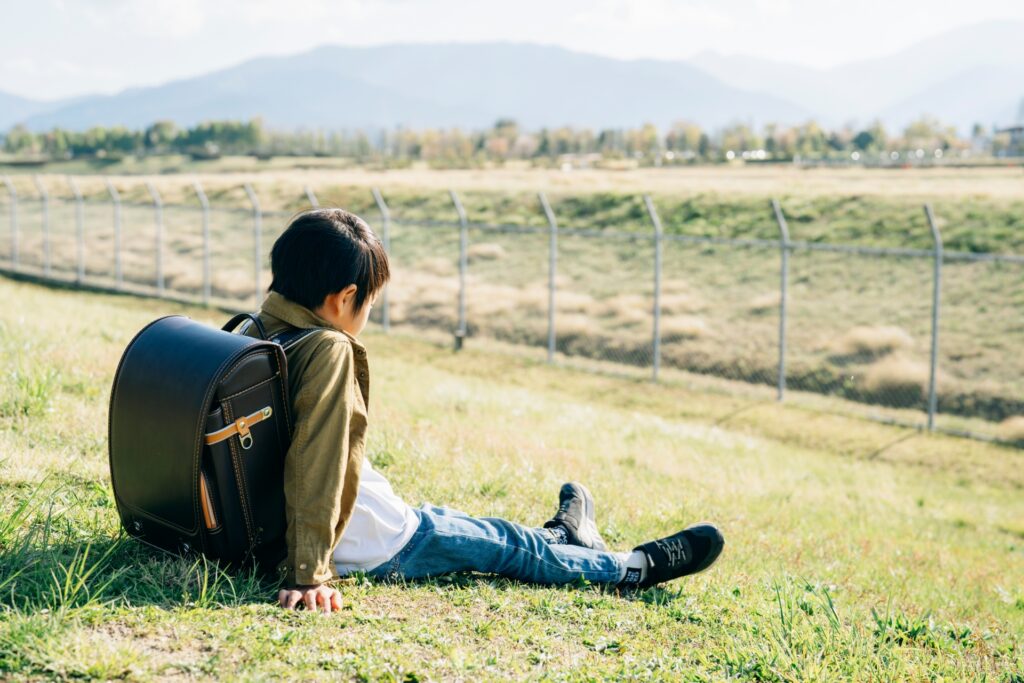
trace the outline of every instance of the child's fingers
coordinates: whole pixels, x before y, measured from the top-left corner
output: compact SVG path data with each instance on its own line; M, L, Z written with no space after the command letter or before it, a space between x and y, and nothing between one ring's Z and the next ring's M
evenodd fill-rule
M326 587L323 587L317 591L317 601L320 607L320 611L326 615L330 615L332 606L331 603L330 589Z
M314 589L305 591L303 597L306 608L311 611L315 611L317 607L317 596L318 590Z
M340 611L342 608L342 597L340 591L334 589L331 595L331 600L332 606L335 611Z
M280 606L286 609L294 609L302 597L302 592L295 590L291 590L283 589L279 591L278 599Z

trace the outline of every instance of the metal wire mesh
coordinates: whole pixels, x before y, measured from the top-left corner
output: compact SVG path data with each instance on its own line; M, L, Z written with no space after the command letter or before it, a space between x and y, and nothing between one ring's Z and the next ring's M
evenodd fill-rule
M76 246L77 242L76 229L75 203L69 199L51 194L49 210L50 263L51 271L55 276L74 276L77 270Z
M252 212L244 209L222 209L212 209L210 217L210 251L212 294L214 299L229 301L248 309L257 305L255 291L254 246Z
M562 231L559 235L558 285L555 297L555 327L557 351L565 356L607 361L627 366L650 368L653 358L653 274L654 252L653 239L650 234L599 236Z
M152 205L125 203L122 208L122 266L124 283L129 286L155 291L157 286L157 234L156 210Z
M12 247L15 242L13 231L16 220L12 221L11 213L12 203L16 213L18 208L17 204L13 204L10 196L6 191L4 187L0 185L0 263L7 267L13 267Z
M929 354L932 266L928 259L798 249L790 256L790 294L787 327L787 386L803 393L800 398L808 402L816 396L836 396L855 402L846 405L851 408L859 404L915 411L891 416L920 424L926 409L929 384Z
M1024 345L1024 263L956 260L946 259L942 271L942 297L938 344L939 348L939 372L937 380L938 426L955 431L979 432L1009 440L1024 440L1024 361L1020 352Z
M44 216L48 214L48 209L44 211L43 202L37 195L23 194L18 203L19 259L19 263L22 269L31 272L42 272L44 265Z
M198 208L185 206L165 206L163 210L164 232L164 259L163 266L164 284L168 292L188 296L201 297L203 290L203 277L202 262L203 254L201 213Z
M261 281L262 289L258 294L258 299L261 303L271 283L272 279L270 264L270 256L274 241L284 230L292 216L293 212L278 211L280 212L267 212L263 214L261 225Z
M457 226L450 224L430 224L392 220L390 234L392 279L388 287L388 302L391 327L399 330L412 328L430 334L434 339L450 340L458 325L458 291L459 231Z
M83 206L84 228L84 253L85 273L87 278L103 281L109 284L113 282L115 269L114 233L114 213L112 205L108 202L92 201L84 201Z
M662 316L660 327L663 366L732 381L777 387L778 378L779 265L780 254L778 249L753 246L735 246L668 239L665 245L661 306Z
M549 216L526 195L511 197L498 208L471 194L461 215L457 196L405 195L404 205L388 207L382 195L356 197L335 188L334 194L345 195L388 244L393 278L370 319L380 325L387 314L391 328L449 344L464 319L466 343L489 340L579 366L659 376L657 370L711 388L776 395L824 409L925 426L930 422L929 401L934 386L937 429L1024 444L1024 372L1017 359L1024 342L1024 257L947 252L937 273L935 252L922 248L920 224L907 229L917 240L908 248L791 241L785 251L764 225L749 236L657 233L654 206L637 197L617 203L614 218L590 225L570 196L557 199ZM164 293L203 301L209 283L210 302L248 309L258 307L270 282L269 251L294 211L254 212L241 188L219 192L206 215L198 203L157 206L157 198L136 187L120 207L120 254L117 249L115 204L93 193L81 205L81 244L79 240L79 206L68 187L16 177L18 264L12 264L11 195L0 187L0 266L30 274L77 280L80 258L86 282L116 287L115 266L120 256L124 288L146 295ZM937 274L942 282L934 385L932 380L933 292ZM495 224L495 214L516 215L519 225ZM204 214L209 222L208 241L203 237ZM558 224L560 211L573 218ZM782 278L784 252L789 274Z
M488 338L512 344L546 348L548 341L549 264L547 231L537 230L531 232L495 226L476 226L468 230L467 320L469 338Z

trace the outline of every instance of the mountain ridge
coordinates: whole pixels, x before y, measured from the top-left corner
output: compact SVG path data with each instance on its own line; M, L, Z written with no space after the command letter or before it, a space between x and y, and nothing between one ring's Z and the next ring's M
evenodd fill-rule
M206 118L262 118L271 126L307 126L335 128L421 126L474 128L491 125L498 118L511 117L530 127L569 125L596 127L637 126L649 121L665 127L677 119L688 119L712 127L743 117L755 123L782 121L797 122L811 113L782 99L727 86L690 64L652 60L624 61L535 44L479 43L427 45L414 44L362 47L327 45L285 57L260 57L235 66L157 86L130 89L114 95L97 96L27 118L26 124L36 130L104 125L146 126L157 118L168 118L188 126Z
M723 55L705 50L689 60L619 59L570 50L554 45L522 42L406 43L360 47L327 44L293 55L257 57L232 66L154 86L135 86L111 95L87 96L53 102L40 102L0 92L0 131L20 121L37 131L58 126L77 130L96 125L143 127L159 119L171 119L184 126L215 118L262 118L272 128L374 129L400 127L481 128L500 118L513 118L528 128L571 126L614 128L654 123L663 129L676 120L693 121L711 130L732 123L800 123L812 118L832 128L851 123L862 127L876 118L897 129L924 113L967 131L974 122L1010 124L1024 94L1024 42L1012 39L1024 33L1024 21L983 22L947 31L887 55L822 69L743 55Z

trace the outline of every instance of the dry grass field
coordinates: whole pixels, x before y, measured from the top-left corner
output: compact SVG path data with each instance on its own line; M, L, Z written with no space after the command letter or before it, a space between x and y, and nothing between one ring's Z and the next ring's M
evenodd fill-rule
M559 169L537 168L516 161L497 168L441 170L421 166L405 169L379 170L341 166L336 160L313 158L278 158L266 163L251 157L227 157L218 161L194 162L181 158L114 165L101 170L82 162L49 165L43 172L58 177L68 172L82 176L105 174L121 184L153 179L161 189L179 184L176 177L187 177L214 186L237 186L249 181L279 188L281 195L301 193L303 185L370 188L375 186L384 188L481 191L534 192L541 188L551 192L591 193L600 192L674 194L717 193L730 196L886 196L900 198L1020 198L1024 169L1018 166L991 168L929 167L881 169L847 168L801 168L787 164L769 165L719 165L617 170L603 169L576 169L567 172Z

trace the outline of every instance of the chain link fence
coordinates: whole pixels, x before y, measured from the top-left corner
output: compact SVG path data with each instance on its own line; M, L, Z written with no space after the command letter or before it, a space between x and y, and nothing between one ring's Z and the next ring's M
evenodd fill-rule
M913 249L804 242L790 236L784 208L775 202L764 211L779 239L664 233L655 201L645 195L625 201L614 227L588 225L573 208L574 197L537 195L534 207L518 207L523 220L507 224L473 218L492 214L480 199L449 193L450 209L428 219L413 207L390 207L381 190L360 197L324 197L328 204L349 206L374 223L392 259L393 278L370 319L383 328L456 345L484 343L583 368L685 383L703 389L792 402L824 410L1024 446L1024 296L1024 255L945 251L935 218L926 206L919 224L931 229L934 249ZM0 187L0 269L41 278L228 307L256 308L270 282L269 255L273 242L293 213L263 210L251 186L222 190L211 200L198 182L166 204L154 185L131 189L127 199L108 181L105 193L82 196L74 179L22 176ZM305 188L305 198L312 207L320 203L314 188Z

